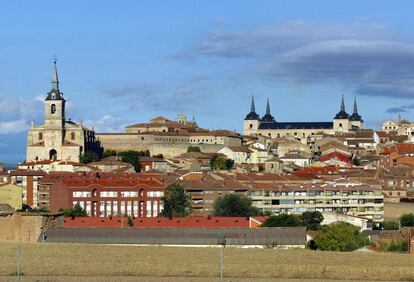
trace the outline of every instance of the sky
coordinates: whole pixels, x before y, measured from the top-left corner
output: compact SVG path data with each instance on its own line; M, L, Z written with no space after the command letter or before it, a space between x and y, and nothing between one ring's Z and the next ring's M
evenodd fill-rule
M270 100L271 111L277 121L331 121L339 109L341 94L345 97L347 111L351 112L354 97L358 102L358 107L367 127L376 129L383 121L393 118L399 113L406 119L414 119L414 58L413 1L317 1L244 1L240 0L170 1L41 1L0 1L0 162L12 163L24 160L27 131L32 120L39 125L43 120L43 101L50 88L54 55L58 58L60 88L68 102L66 116L94 128L96 132L122 132L126 125L147 121L158 114L174 120L181 112L204 128L241 130L244 117L249 112L251 95L255 97L257 113L264 115L266 99Z

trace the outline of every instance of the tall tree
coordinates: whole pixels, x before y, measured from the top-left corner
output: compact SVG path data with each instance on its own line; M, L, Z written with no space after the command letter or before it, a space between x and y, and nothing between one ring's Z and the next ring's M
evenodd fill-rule
M161 200L163 204L163 210L161 214L164 217L182 217L190 215L192 211L191 206L191 200L189 196L185 191L183 186L175 183L168 186L165 191L164 196Z
M254 216L259 214L258 209L252 206L252 200L244 196L237 194L227 194L222 197L219 197L214 203L214 216Z
M303 226L306 226L307 230L318 230L320 227L320 225L324 219L323 215L318 211L308 211L301 214L303 215L300 216Z

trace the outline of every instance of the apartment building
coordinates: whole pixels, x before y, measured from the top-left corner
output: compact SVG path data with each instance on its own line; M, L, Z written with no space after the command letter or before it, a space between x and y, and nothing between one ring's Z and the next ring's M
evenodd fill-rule
M382 220L384 204L384 199L381 189L366 185L355 183L339 183L334 182L330 183L323 183L305 184L301 185L293 184L276 185L263 183L255 184L249 192L249 196L252 200L254 206L265 212L269 212L273 214L285 213L298 214L308 211L333 212L337 212L350 215L366 217L378 222Z

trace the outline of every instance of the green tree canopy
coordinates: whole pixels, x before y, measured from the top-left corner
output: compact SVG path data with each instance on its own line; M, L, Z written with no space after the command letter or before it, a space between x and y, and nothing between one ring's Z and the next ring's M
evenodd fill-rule
M314 241L315 245L318 250L327 251L352 251L365 246L368 242L367 238L360 233L357 227L347 223L342 222L337 224L326 225L322 227L318 235L315 236Z
M406 226L410 227L414 226L414 214L410 213L411 214L403 214L400 219L401 225L401 226L405 227Z
M183 186L175 183L168 186L165 191L164 196L161 200L163 204L163 210L161 214L164 217L181 217L190 215L192 211L191 206L191 199L185 191Z
M217 216L253 216L258 215L258 209L252 206L252 200L242 195L231 193L233 194L227 194L222 197L219 197L214 203L214 215Z
M382 229L385 230L398 230L399 228L399 223L394 221L388 221L384 220L381 224Z
M80 156L80 162L83 163L87 164L88 163L99 161L100 159L99 155L97 153L90 151L88 151L86 152Z
M230 159L225 158L221 158L216 154L215 154L211 157L210 162L210 166L212 169L223 170L228 170L232 168L234 164L234 161Z
M325 219L324 218L322 214L318 211L306 211L300 216L303 226L306 226L307 230L318 230L320 227L321 222Z
M201 152L201 151L200 147L196 146L188 146L187 150L188 154L190 152Z
M81 207L79 203L74 206L74 207L67 209L64 210L64 216L77 217L85 217L87 215L85 210Z
M116 156L117 154L118 153L114 150L105 150L103 153L102 157L105 158L113 156Z
M148 150L144 151L137 151L133 150L123 151L118 152L114 150L106 150L103 154L103 158L114 156L119 156L121 160L122 161L131 164L134 168L136 172L140 172L140 165L139 158L144 156L148 157L150 156L150 152Z
M281 214L279 215L271 216L260 226L263 227L291 227L302 226L302 223L298 217L293 215L285 214Z

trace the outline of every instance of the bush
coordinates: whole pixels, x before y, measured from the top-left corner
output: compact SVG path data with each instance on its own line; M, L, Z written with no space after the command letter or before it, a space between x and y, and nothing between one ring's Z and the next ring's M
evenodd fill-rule
M86 152L80 156L80 162L83 163L87 164L93 162L99 161L100 160L100 156L96 153L91 151L88 151Z
M302 223L299 218L293 215L285 214L279 214L281 215L277 215L269 217L261 226L262 227L293 227L302 226Z
M383 221L381 224L382 229L385 230L398 230L399 228L399 223L394 221Z
M368 242L367 238L360 233L358 229L354 226L350 224L346 223L337 223L339 224L326 225L322 227L320 232L314 239L317 250L328 251L352 251L365 246Z
M252 206L252 200L244 196L237 194L227 194L222 197L219 197L214 203L214 216L241 216L245 217L254 216L258 215L258 209Z
M388 246L386 250L388 252L397 252L406 253L408 250L408 245L407 240L403 239L398 239L400 240L393 240Z
M128 220L127 223L129 227L133 227L134 225L132 218L129 214L128 216Z
M410 213L411 214L403 214L400 219L401 225L403 227L407 226L410 227L414 226L414 214Z
M188 154L190 152L201 152L201 151L200 147L196 146L188 146L187 150Z
M79 203L74 206L74 207L67 209L64 210L64 216L77 217L85 217L87 215L85 210L81 207Z

